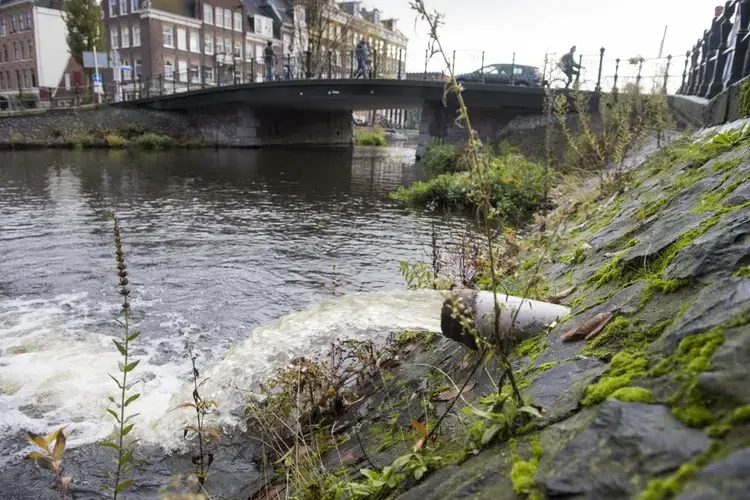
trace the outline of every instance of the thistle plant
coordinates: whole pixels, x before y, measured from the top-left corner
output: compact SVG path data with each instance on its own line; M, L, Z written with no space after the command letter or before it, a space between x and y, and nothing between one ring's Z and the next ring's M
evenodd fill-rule
M204 484L208 476L210 467L214 460L214 452L211 445L213 439L219 439L221 435L220 430L214 427L208 427L204 424L206 418L216 406L216 400L203 400L199 392L199 388L207 380L199 381L200 375L196 363L198 355L194 350L190 342L186 346L192 369L192 378L194 389L192 393L193 401L180 403L173 409L186 408L194 408L196 424L183 427L183 437L187 438L191 432L197 436L198 446L197 453L192 456L192 462L195 466L194 476L198 483L198 491L202 490Z
M493 185L491 177L491 160L483 151L482 142L472 126L468 110L462 95L463 88L457 81L450 60L441 43L438 33L439 27L443 25L443 15L436 11L428 12L423 0L410 0L410 6L428 26L429 48L430 56L441 57L449 78L445 87L443 100L446 105L449 95L454 95L458 106L458 113L455 121L456 125L465 129L467 134L467 141L461 158L468 167L471 180L471 190L470 195L476 207L477 223L486 240L489 268L494 301L494 336L492 348L497 350L502 368L512 388L517 404L522 405L522 398L509 362L506 348L507 342L503 342L499 329L501 309L497 299L497 291L501 284L495 268L495 259L496 255L493 228L495 224L502 226L503 222L498 211L493 204Z
M115 421L113 438L100 443L104 446L115 450L114 462L117 466L113 476L113 483L104 487L112 491L113 498L117 499L119 493L132 485L133 479L124 479L134 465L134 445L136 441L125 442L125 439L134 427L134 423L128 423L139 414L126 415L126 408L140 397L140 393L130 391L138 381L128 381L128 375L138 366L139 360L132 360L130 353L130 343L139 336L140 332L130 332L130 314L131 308L129 298L130 293L127 268L125 260L118 216L112 214L116 250L117 274L119 281L119 293L122 297L123 302L121 308L122 320L117 320L123 331L119 339L112 339L121 357L121 361L118 361L119 377L109 375L117 386L119 392L116 397L110 396L108 399L115 408L109 407L107 411Z
M66 500L68 486L73 478L69 476L62 476L63 471L62 458L65 450L67 438L62 428L45 436L39 435L29 432L28 435L28 440L37 446L42 451L32 451L26 457L26 459L33 460L40 468L52 471L55 477L55 482L60 492L62 500ZM54 446L50 451L50 447L54 441Z

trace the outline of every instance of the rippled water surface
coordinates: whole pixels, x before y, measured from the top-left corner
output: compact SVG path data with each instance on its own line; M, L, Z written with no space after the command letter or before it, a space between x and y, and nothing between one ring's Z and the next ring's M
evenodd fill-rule
M104 217L110 209L120 215L134 298L134 315L143 333L138 342L144 395L138 403L145 420L165 413L169 396L176 392L187 374L183 342L193 340L200 346L204 365L220 359L230 347L248 338L253 329L339 293L383 291L403 288L398 262L423 258L431 236L430 214L402 209L388 199L389 192L417 177L413 149L393 149L173 151L164 153L73 151L0 152L0 444L19 434L22 429L42 431L67 423L75 431L73 443L99 439L110 431L102 417L112 383L105 374L116 370L116 354L109 337L117 333L118 298L111 224ZM448 228L438 227L443 239Z

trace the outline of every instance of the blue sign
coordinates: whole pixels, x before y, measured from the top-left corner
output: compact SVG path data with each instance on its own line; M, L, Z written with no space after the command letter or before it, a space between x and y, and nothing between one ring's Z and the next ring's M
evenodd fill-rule
M102 82L102 78L101 74L94 74L93 77L93 83L96 85L100 85Z

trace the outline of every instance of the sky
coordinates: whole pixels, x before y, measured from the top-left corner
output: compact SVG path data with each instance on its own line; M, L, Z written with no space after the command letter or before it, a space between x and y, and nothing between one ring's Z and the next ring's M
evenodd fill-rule
M686 55L711 22L715 6L725 3L715 0L558 0L424 0L428 8L445 14L445 25L441 31L443 45L451 52L456 49L456 72L477 70L481 65L481 51L485 50L485 62L510 63L515 51L517 63L542 67L545 53L554 53L557 60L574 44L583 56L588 78L596 78L600 47L606 47L604 78L614 75L614 58L626 59L639 55L649 59L657 57L664 30L668 26L663 55L671 54L676 57L670 70L671 75L682 75ZM365 0L363 6L381 10L383 18L399 18L398 28L409 38L406 66L407 71L424 71L427 31L422 20L415 25L415 13L410 9L408 0ZM625 62L620 74L626 76L636 71ZM439 71L441 66L437 60L430 62L429 69ZM655 67L649 69L644 66L644 74L657 72Z

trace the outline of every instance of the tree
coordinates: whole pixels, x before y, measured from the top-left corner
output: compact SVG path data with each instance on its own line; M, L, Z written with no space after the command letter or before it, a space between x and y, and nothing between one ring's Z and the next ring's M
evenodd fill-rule
M63 16L67 31L67 42L71 56L80 64L83 65L83 59L82 52L91 51L95 48L101 51L105 50L104 37L104 29L102 19L102 10L97 0L64 0Z
M331 65L343 68L350 69L347 55L354 47L360 36L366 36L372 34L369 24L343 11L332 0L293 0L294 14L294 36L297 40L295 45L301 50L297 55L302 63L306 64L306 51L310 51L310 71L314 78L325 75L328 67L328 57L334 58Z

